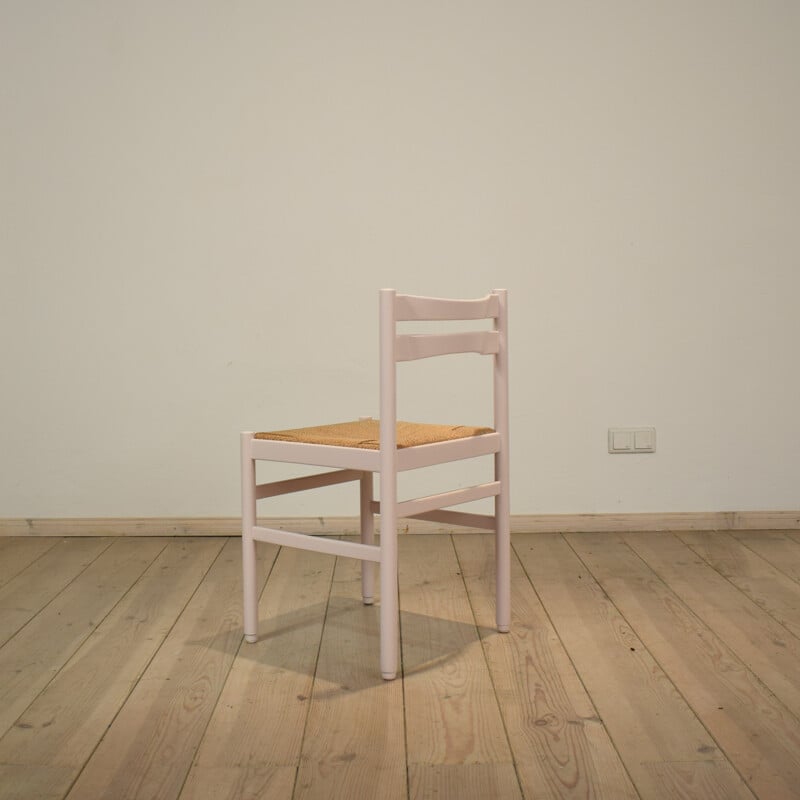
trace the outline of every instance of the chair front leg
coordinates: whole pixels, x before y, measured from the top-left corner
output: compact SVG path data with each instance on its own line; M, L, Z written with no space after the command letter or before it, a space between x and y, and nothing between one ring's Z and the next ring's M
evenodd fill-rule
M242 511L242 547L243 569L243 625L246 642L257 642L258 626L257 563L256 558L256 544L251 533L256 523L255 462L250 455L250 442L253 434L242 434L241 445Z
M495 524L496 588L496 619L498 632L509 633L511 618L510 578L510 514L507 485L503 487L500 494L495 497Z
M257 583L256 554L255 542L251 536L245 534L242 539L243 555L243 583L244 605L244 635L247 642L252 643L256 642L258 638L258 614L257 610L258 600L256 587Z
M363 472L360 481L360 541L365 544L374 545L374 517L371 506L373 499L373 474L369 472ZM372 605L374 601L374 593L375 565L373 561L362 560L361 564L362 592L362 597L364 605Z
M381 531L381 567L380 571L381 591L380 624L380 664L382 677L386 680L394 680L397 676L399 631L398 578L397 537L396 515L392 507L388 513L384 513L382 498Z

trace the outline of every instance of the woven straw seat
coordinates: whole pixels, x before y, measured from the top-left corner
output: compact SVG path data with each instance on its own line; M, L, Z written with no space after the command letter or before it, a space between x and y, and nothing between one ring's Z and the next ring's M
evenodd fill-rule
M277 431L255 433L253 438L279 441L348 447L373 450L379 450L379 420L368 419L356 421ZM405 448L471 437L493 432L493 428L456 425L445 425L397 421L397 449Z

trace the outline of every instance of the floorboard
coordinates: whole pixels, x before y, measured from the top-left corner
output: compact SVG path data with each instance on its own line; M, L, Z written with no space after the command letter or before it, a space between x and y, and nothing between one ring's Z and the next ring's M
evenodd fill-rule
M782 531L766 532L740 531L732 534L741 544L760 556L774 567L795 581L800 582L800 539L797 535L793 537Z
M400 539L401 670L396 682L381 681L378 663L378 606L362 606L358 562L259 545L260 640L251 646L242 640L240 547L237 538L4 538L0 540L0 800L93 800L100 798L155 800L370 798L392 799L661 800L779 800L797 797L800 767L800 537L795 532L712 532L513 535L511 633L494 630L493 542L490 534L406 536Z
M259 604L259 642L243 643L234 662L181 796L182 800L208 798L244 798L258 795L255 790L270 791L269 797L278 800L292 796L325 616L325 610L330 592L334 560L321 554L283 548L275 561ZM261 555L268 546L260 545L258 551Z
M164 542L156 539L150 542L120 539L107 548L19 631L0 648L0 735L5 734L25 710L59 673L78 649L144 572L165 546Z
M18 780L24 768L32 775L42 769L57 767L49 779L50 792L58 788L62 797L66 793L119 711L222 547L221 540L173 540L169 541L147 570L34 701L0 741L0 763L18 766ZM0 789L0 799L5 798L5 783Z
M721 575L674 536L659 534L637 534L624 537L625 541L647 565L693 613L729 647L737 657L796 717L800 718L800 640L727 579Z
M111 541L102 539L63 539L26 563L37 551L20 547L9 553L3 553L3 571L9 572L9 578L0 589L0 646L7 641L35 616L82 572L105 550L111 545ZM5 557L10 559L10 565L6 565Z
M725 752L727 760L756 794L776 800L796 800L800 776L800 722L735 654L714 631L702 622L676 595L631 549L622 538L611 535L600 541L593 535L568 538L579 556L632 627L638 631L642 641L714 739L715 745L708 757ZM737 781L731 771L720 769L715 785L723 788L723 779L728 781L723 797L731 797Z
M178 797L242 639L240 580L241 567L236 540L231 539L225 545L136 686L122 707L68 795L73 800L140 797L153 800Z
M451 537L435 535L401 538L400 557L400 597L403 669L410 778L417 766L456 764L513 764L512 758L493 684L487 666L476 624Z
M800 636L800 605L797 601L799 583L729 534L713 532L680 534L680 538L713 568L725 577L796 636Z
M318 659L294 797L306 800L337 797L370 797L377 793L384 800L406 798L407 784L402 681L384 682L377 668L378 605L364 606L361 600L360 563L350 559L337 559Z
M57 545L61 540L53 538L46 538L40 539L33 537L0 537L0 587L17 575L49 550Z
M517 557L512 558L512 626L509 634L500 634L494 629L495 599L493 537L481 535L454 537L459 561L478 624L490 674L494 683L522 789L526 797L583 798L626 800L638 795L584 686Z
M723 800L753 797L697 716L645 642L646 631L634 626L598 579L560 535L526 536L515 539L515 548L591 698L641 797L688 798ZM714 793L708 794L693 790L700 782L693 777L695 771L713 772ZM579 534L569 538L573 546L598 542L595 550L603 554L606 547L595 537ZM602 534L611 549L614 534ZM668 773L669 784L658 777ZM672 766L683 765L680 771Z

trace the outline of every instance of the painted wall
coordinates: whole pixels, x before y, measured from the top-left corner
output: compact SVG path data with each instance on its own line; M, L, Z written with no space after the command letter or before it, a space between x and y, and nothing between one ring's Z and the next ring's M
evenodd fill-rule
M40 2L0 0L0 353L3 371L0 423L0 517L235 515L238 511L238 430L295 426L377 413L377 289L385 285L416 294L478 296L499 285L511 291L514 513L799 509L800 289L800 4L783 2L373 2ZM438 368L401 366L401 413L411 419L430 398L436 419L483 422L489 397L477 389L483 368L474 357L465 384L453 384ZM265 514L355 514L355 489L339 488L277 501ZM655 425L659 452L648 456L609 456L608 426ZM472 482L472 470L461 469L456 482Z

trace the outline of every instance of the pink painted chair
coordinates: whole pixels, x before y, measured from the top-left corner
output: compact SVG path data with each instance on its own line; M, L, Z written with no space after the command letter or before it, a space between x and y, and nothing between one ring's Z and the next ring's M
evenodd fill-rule
M315 427L241 435L244 631L247 642L257 641L257 591L255 541L362 559L362 602L372 604L374 595L374 563L380 564L380 667L383 678L390 681L397 675L399 638L397 522L400 517L494 530L496 545L496 619L499 632L510 630L510 561L508 423L507 292L498 289L477 300L456 300L403 295L390 288L380 291L380 422L370 419ZM467 352L494 357L494 427L471 428L466 426L410 423L396 420L396 362ZM343 541L260 526L255 515L257 500L288 493L351 481L360 481L361 542ZM486 455L494 455L494 482L399 502L397 495L397 472ZM255 464L258 459L335 468L320 474L257 485ZM451 333L398 334L398 321L476 320L493 319L493 329ZM456 505L494 496L494 515L488 515L447 510ZM374 542L374 515L381 514L380 544ZM373 498L373 473L380 475L380 502Z

